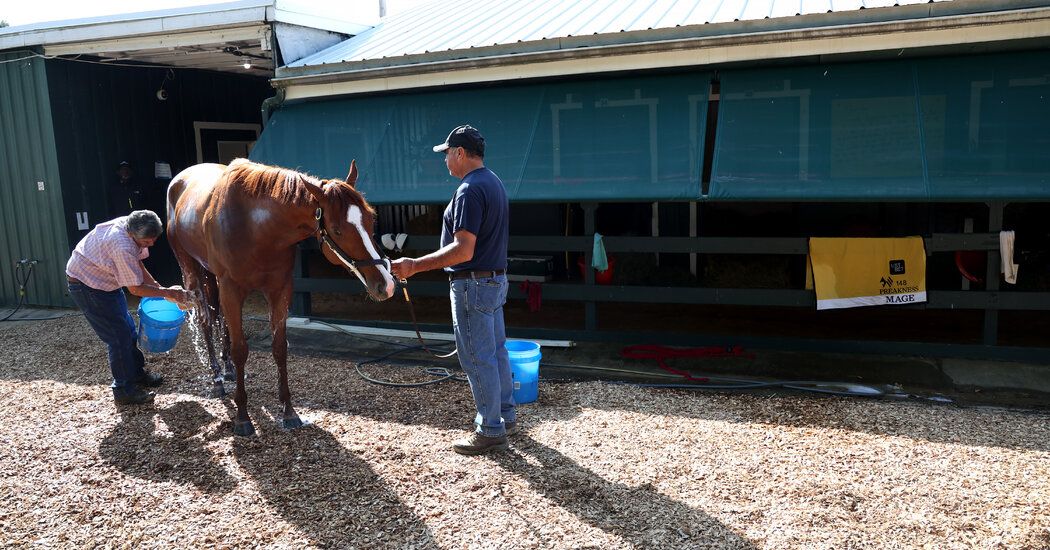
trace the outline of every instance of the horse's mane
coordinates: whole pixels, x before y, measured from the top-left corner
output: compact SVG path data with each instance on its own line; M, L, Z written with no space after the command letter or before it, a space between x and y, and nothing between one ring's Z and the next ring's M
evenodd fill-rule
M323 180L307 174L283 168L256 163L243 159L236 159L228 165L227 176L234 186L239 187L247 197L268 197L278 202L296 206L307 206L313 204L313 196L306 190L306 185L313 184L321 187L332 208L345 212L351 205L358 205L375 215L375 210L369 205L362 194L342 180L333 179Z

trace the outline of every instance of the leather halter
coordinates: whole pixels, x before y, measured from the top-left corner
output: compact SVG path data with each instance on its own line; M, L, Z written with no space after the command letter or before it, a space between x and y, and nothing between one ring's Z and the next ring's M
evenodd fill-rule
M384 265L389 272L390 270L390 260L382 253L380 248L376 247L376 249L382 257L378 259L357 260L352 258L344 251L340 248L338 244L328 236L328 232L324 225L323 214L323 209L318 207L315 212L315 219L317 222L317 238L322 244L322 246L327 245L338 258L348 266L356 271L359 264L369 266Z
M317 236L322 245L327 245L338 258L361 276L356 267L358 263L366 265L384 265L389 273L391 264L389 259L384 255L381 259L355 260L351 258L329 237L323 221L323 209L318 207L315 212L315 219L318 225L317 230ZM423 349L432 355L439 358L447 358L457 354L458 348L446 354L439 354L430 350L427 346L422 337L416 317L413 304L409 296L407 285L407 281L402 279L400 283L405 301L408 306L417 337ZM381 248L375 248L382 255Z

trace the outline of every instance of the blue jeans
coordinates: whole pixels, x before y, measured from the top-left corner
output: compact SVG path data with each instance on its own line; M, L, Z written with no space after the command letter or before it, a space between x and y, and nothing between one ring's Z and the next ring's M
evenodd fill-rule
M113 380L112 386L116 393L132 392L136 381L145 375L144 366L144 356L137 346L137 333L135 324L129 313L126 299L122 289L108 292L99 290L77 283L70 283L68 287L72 298L98 336L108 347L109 364Z
M505 436L504 422L516 422L511 371L508 353L505 346L506 337L503 310L509 288L505 274L494 277L477 279L467 278L450 281L450 294L454 327L460 364L467 376L476 406L475 430L485 436Z

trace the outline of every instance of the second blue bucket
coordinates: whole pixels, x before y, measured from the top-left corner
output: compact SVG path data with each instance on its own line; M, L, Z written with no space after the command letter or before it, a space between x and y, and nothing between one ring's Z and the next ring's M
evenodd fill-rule
M185 313L179 309L176 304L159 297L146 297L141 300L138 307L139 321L139 346L141 350L153 353L161 353L170 351L175 345L182 325L185 319Z
M517 404L529 403L535 401L538 397L538 375L541 356L540 345L534 342L521 340L507 340L505 344L509 357L513 380L513 397Z

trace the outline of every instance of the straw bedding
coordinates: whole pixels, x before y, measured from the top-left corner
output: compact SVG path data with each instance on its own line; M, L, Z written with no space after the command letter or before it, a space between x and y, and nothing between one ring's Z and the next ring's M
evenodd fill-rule
M1047 414L912 403L788 395L721 394L647 389L604 383L541 383L540 401L520 407L523 432L508 451L485 457L462 457L450 451L449 442L465 434L472 408L467 385L453 381L410 391L370 385L354 375L350 360L293 355L288 362L296 409L313 425L289 433L276 426L275 368L266 348L251 352L248 387L251 411L259 436L247 439L232 436L230 401L205 398L206 375L186 337L171 354L150 357L151 368L167 377L154 406L115 410L108 389L105 350L81 317L0 326L0 539L10 547L519 548L1050 548L1050 425ZM412 372L379 365L370 372L412 378Z

